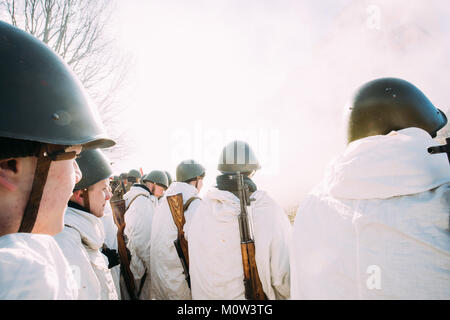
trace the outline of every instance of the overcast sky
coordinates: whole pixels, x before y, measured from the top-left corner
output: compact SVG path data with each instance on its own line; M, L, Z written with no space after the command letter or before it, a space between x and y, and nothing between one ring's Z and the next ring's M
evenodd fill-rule
M135 143L130 155L114 165L116 172L142 167L145 173L155 169L167 170L175 175L175 166L184 159L195 158L207 167L206 190L215 183L215 167L222 147L234 138L246 139L253 146L262 165L254 180L260 189L266 190L284 207L297 205L304 196L320 179L327 162L345 147L345 122L342 114L353 92L364 83L378 77L391 76L403 78L415 84L439 107L445 110L450 106L449 73L449 4L447 0L437 1L388 0L366 1L362 0L245 1L241 0L221 1L128 0L119 2L111 30L121 47L132 54L134 58L129 94L123 104L128 113L123 121Z

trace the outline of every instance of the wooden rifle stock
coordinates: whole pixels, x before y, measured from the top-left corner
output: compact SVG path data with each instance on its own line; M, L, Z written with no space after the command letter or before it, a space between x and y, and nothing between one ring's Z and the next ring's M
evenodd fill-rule
M244 277L245 297L249 300L268 300L263 290L258 271L255 258L255 244L253 239L251 223L249 221L249 216L247 211L247 207L250 203L248 187L243 183L243 175L239 172L234 176L230 176L230 179L236 179L237 181L238 196L240 200L241 208L241 213L239 216L239 226L241 238L241 251L243 266Z
M166 197L173 220L177 228L177 239L174 240L174 244L181 262L189 288L190 288L189 263L188 244L185 238L183 229L185 222L183 200L182 194L181 193L174 195Z
M121 267L121 272L124 278L125 284L129 295L132 300L136 300L134 277L130 269L130 262L128 257L128 253L126 247L124 233L125 225L125 221L124 217L126 209L125 204L125 200L121 199L122 200L110 201L113 213L114 221L118 228L117 235L118 246L118 250Z
M241 243L241 250L243 263L244 277L245 294L247 300L266 300L267 298L262 288L262 284L260 280L256 264L255 257L255 246L253 241L249 241L246 243Z

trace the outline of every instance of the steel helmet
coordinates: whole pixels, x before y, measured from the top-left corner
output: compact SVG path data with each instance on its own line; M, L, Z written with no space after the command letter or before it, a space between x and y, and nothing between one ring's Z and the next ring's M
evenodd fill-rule
M161 186L167 189L169 185L167 176L164 171L154 170L144 176L143 181L144 182L151 182Z
M205 174L205 168L199 163L194 160L190 159L192 160L187 160L183 161L177 166L176 173L176 178L178 182L185 182L194 178L199 177Z
M217 169L223 173L233 173L238 171L242 173L249 173L257 170L261 168L255 154L252 149L247 142L236 140L227 144L223 149L220 156L218 165Z
M412 84L404 80L395 78L382 78L368 82L359 89L354 96L348 120L347 133L347 137L348 143L361 138L376 135L384 135L394 130L398 130L410 127L416 127L421 128L428 132L434 138L438 130L445 126L447 122L447 118L443 112L435 107L425 95L416 87Z
M141 172L140 174L139 170L133 169L129 171L127 175L128 178L133 177L137 179L140 179L141 177Z
M119 177L120 180L124 180L127 179L128 175L127 173L121 173Z
M82 178L75 186L74 190L79 190L87 188L92 185L102 180L109 178L112 174L112 168L109 161L102 152L98 149L94 149L81 152L80 157L76 160L79 167L82 173Z
M109 147L115 144L106 134L97 112L80 82L67 65L61 58L41 41L29 34L9 24L0 21L0 103L2 114L0 118L0 158L35 156L38 158L36 169L41 174L35 174L29 198L23 214L19 232L32 232L38 213L39 207L51 162L66 159L63 151L65 146L82 145L84 149Z
M11 25L0 21L0 102L2 113L0 120L0 137L60 145L81 145L85 148L108 147L116 144L107 135L94 106L81 84L68 65L54 52L42 42L31 35Z
M173 180L169 172L167 171L165 171L165 173L167 177L168 181L168 185L170 186L170 184L171 184Z

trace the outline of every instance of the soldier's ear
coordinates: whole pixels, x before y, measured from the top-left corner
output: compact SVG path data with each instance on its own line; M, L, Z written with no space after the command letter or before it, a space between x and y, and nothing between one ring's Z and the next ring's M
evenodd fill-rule
M18 186L18 177L21 172L19 172L21 165L20 159L14 159L0 159L0 188L4 188L9 191L13 191L17 190Z
M78 203L78 201L82 201L83 199L83 194L82 190L75 190L77 191L73 191L73 195L74 201L75 199Z

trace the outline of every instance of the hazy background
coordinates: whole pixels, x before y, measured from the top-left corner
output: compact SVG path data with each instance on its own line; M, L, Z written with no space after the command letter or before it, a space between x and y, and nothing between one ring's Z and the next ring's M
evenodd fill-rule
M321 179L325 164L345 147L345 126L343 112L354 91L364 83L378 77L392 76L406 79L420 88L436 106L447 111L450 105L450 91L448 87L449 59L450 3L446 0L413 0L378 1L350 0L256 1L234 0L222 1L128 0L119 2L108 31L118 40L118 48L132 54L133 67L131 80L124 84L129 92L123 99L123 129L130 138L129 152L112 165L117 173L141 167L146 173L154 169L168 170L174 177L176 165L184 159L194 158L208 168L203 192L215 183L216 165L221 149L227 142L237 138L246 140L253 146L262 165L254 179L259 189L267 190L284 208L296 206L306 194Z

